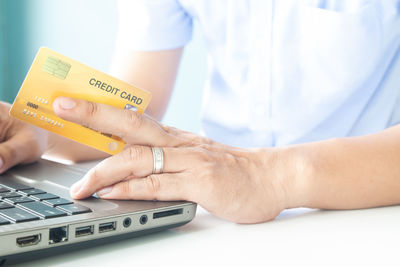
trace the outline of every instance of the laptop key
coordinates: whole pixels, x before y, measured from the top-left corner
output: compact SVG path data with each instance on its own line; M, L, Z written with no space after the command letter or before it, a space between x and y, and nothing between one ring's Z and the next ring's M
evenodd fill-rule
M0 218L0 225L3 225L10 224L10 221L7 220L1 217Z
M4 217L9 219L13 222L17 223L30 221L37 220L41 219L37 216L21 209L16 207L13 208L5 209L0 210L0 215L4 216Z
M21 197L17 197L8 199L8 201L14 204L22 203L33 202L34 200L28 197L24 196L19 196Z
M0 198L4 199L7 198L21 197L23 195L16 193L18 192L2 192L4 193L0 193Z
M73 204L73 202L69 200L62 198L57 198L59 199L54 199L44 200L43 203L45 203L45 204L53 206L53 207L62 205Z
M73 215L85 213L92 212L90 208L77 204L68 204L70 205L65 205L57 206L57 208L65 211Z
M29 196L31 195L42 194L46 193L45 191L38 189L35 188L33 189L20 190L20 194L21 193L25 194Z
M0 186L0 193L7 192L11 191L10 190L4 187Z
M14 206L8 203L0 201L0 209L2 209L13 208Z
M55 199L60 197L53 194L47 193L44 194L42 194L32 195L31 197L36 200L43 201L41 200Z
M1 182L0 180L0 186L10 188L16 190L20 190L33 189L33 187L26 185L15 182L6 181L2 180Z
M40 202L31 202L29 203L24 203L18 204L18 205L28 209L34 213L46 219L69 215L65 212L46 205Z

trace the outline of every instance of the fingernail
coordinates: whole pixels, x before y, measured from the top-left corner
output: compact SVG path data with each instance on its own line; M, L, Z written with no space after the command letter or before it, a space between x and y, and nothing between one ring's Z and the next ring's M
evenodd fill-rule
M76 105L76 101L73 100L73 99L66 97L58 97L57 100L58 103L61 108L69 110L70 109L74 108Z
M96 193L99 197L101 197L111 192L113 188L114 187L110 186L105 188L104 188L100 190Z

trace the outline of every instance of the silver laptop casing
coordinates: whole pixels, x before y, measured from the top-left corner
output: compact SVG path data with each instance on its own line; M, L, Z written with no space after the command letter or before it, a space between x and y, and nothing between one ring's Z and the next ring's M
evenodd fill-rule
M20 255L30 255L35 252L42 250L50 251L54 248L82 243L88 244L99 239L105 240L119 237L145 233L149 233L189 223L194 218L196 211L196 204L182 201L172 202L150 201L110 201L92 197L88 199L74 202L90 208L93 212L89 213L21 223L0 226L0 265L7 262L8 258L15 258ZM15 167L4 174L0 175L0 184L4 181L13 181L34 187L70 200L69 187L83 176L87 170L74 165L65 165L45 160L41 160L33 164ZM49 239L51 229L61 229L67 229L66 239L62 242L52 243ZM36 244L21 246L17 244L17 239L40 234L40 241ZM99 228L100 224L115 222L115 230L100 232ZM88 226L93 226L93 233L76 237L77 228L83 229ZM130 220L130 226L126 225Z

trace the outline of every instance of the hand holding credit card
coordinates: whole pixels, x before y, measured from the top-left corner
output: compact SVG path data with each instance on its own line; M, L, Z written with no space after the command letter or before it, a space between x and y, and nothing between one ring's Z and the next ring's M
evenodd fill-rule
M116 78L94 69L51 50L43 46L39 51L11 108L10 113L11 116L52 132L105 152L111 154L116 154L124 149L125 143L118 137L105 133L101 133L78 124L61 119L53 111L52 106L53 100L59 96L64 96L83 99L89 101L110 105L118 108L131 110L143 114L151 99L151 93L133 86Z

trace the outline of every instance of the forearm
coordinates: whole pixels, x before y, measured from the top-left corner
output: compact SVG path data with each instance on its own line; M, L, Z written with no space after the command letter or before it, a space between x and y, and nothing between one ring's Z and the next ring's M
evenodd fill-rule
M118 45L115 51L111 68L111 74L133 85L147 90L152 93L152 99L146 111L146 113L158 120L161 120L167 108L169 101L175 82L181 57L183 51L183 47L169 50L145 52L137 52L127 49Z
M353 209L400 204L400 126L396 126L379 133L358 137L335 139L295 146L285 149L287 157L292 157L291 161L296 169L295 180L290 183L295 196L290 198L290 207L303 206L312 208L335 209Z

